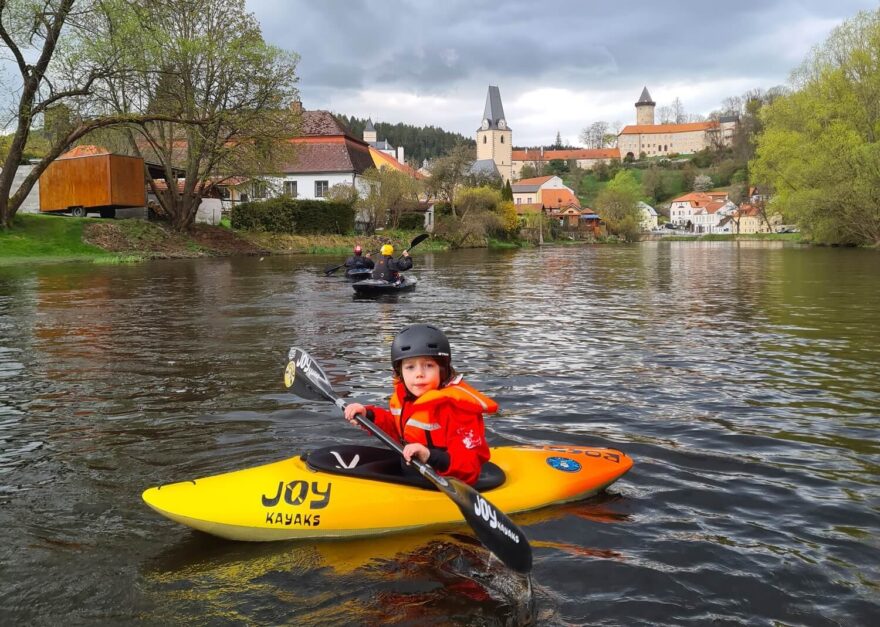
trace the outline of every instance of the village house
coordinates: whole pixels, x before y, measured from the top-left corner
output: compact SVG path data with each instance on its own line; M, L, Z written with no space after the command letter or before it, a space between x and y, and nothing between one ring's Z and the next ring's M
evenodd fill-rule
M531 178L518 181L512 185L514 203L517 205L521 204L544 203L543 193L547 191L549 199L551 194L556 194L556 197L562 198L561 194L564 192L567 199L572 197L576 202L577 198L572 189L565 186L562 180L559 176L551 175Z
M636 105L636 124L625 126L618 135L618 150L622 158L637 159L642 156L651 157L675 154L692 154L711 146L722 145L727 146L731 144L737 121L736 117L725 117L711 121L674 124L655 124L654 110L656 105L645 87Z
M700 225L717 224L705 216L713 215L721 208L726 206L727 192L692 192L671 200L670 209L670 220L674 225L692 230L696 224L695 218L698 213L701 217ZM711 211L706 211L706 207L712 204Z

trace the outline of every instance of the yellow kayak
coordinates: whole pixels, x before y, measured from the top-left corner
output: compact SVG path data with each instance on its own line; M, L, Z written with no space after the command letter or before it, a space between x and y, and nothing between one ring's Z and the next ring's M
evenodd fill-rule
M143 494L144 501L163 516L203 532L232 540L255 541L352 537L399 532L421 527L454 525L465 521L456 504L420 477L405 473L395 452L375 447L340 445L260 466L204 478L148 488ZM531 447L516 446L491 448L491 460L476 487L500 510L510 514L590 497L607 487L631 469L633 461L615 449L559 446Z

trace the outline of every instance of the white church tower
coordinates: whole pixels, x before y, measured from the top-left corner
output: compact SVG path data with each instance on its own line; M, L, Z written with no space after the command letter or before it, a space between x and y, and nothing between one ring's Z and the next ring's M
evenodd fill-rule
M484 161L493 161L504 182L510 181L512 177L512 131L508 125L504 113L498 86L489 86L481 126L476 132L477 150L477 162Z

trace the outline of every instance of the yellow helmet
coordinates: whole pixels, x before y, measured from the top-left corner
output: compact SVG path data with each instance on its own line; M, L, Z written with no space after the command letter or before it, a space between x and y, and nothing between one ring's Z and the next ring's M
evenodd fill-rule
M380 251L381 255L385 256L389 256L393 255L394 251L394 247L390 244L386 244L381 247Z

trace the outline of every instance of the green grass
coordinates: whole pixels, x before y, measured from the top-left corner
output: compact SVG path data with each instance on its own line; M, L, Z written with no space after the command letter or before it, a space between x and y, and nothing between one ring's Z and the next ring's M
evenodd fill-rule
M11 229L6 230L0 229L0 264L8 264L39 261L88 260L111 256L100 248L83 243L82 238L83 227L87 222L95 219L50 215L18 214L15 218Z

